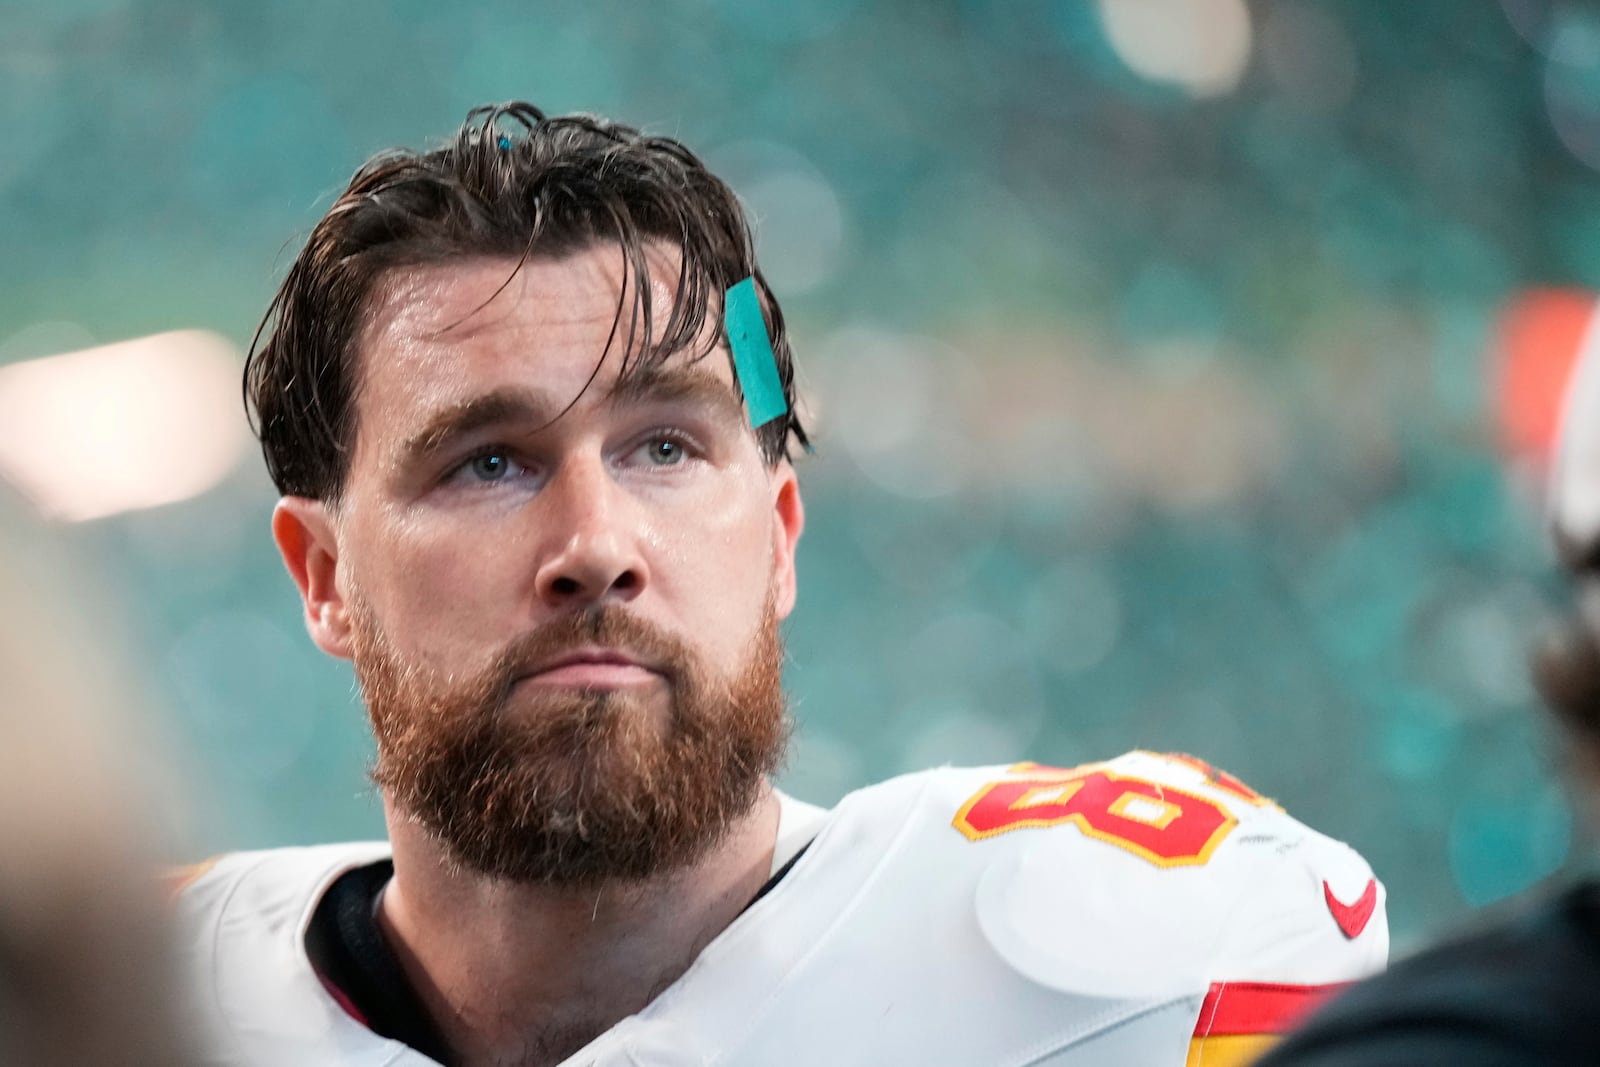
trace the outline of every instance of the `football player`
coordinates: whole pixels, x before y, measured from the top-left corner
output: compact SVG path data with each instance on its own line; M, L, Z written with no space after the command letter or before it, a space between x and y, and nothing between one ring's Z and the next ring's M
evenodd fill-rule
M927 771L858 791L827 812L780 794L769 782L787 737L780 627L797 602L795 553L805 517L791 450L805 444L784 317L755 260L750 229L735 194L680 143L592 117L553 117L521 103L477 110L442 148L385 153L367 162L313 231L272 303L246 367L247 387L269 470L282 494L271 526L317 646L354 664L373 726L388 840L227 855L195 874L178 902L215 1064L876 1064L1224 1065L1245 1063L1331 985L1374 971L1387 955L1382 888L1359 855L1297 822L1243 784L1193 758L1139 753L1071 769L1031 764Z

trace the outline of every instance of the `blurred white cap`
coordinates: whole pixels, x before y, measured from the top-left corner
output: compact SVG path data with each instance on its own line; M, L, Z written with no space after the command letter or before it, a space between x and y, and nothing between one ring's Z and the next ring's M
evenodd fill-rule
M1562 396L1550 479L1548 504L1551 527L1558 551L1569 566L1581 567L1600 560L1600 315L1592 314L1583 333Z

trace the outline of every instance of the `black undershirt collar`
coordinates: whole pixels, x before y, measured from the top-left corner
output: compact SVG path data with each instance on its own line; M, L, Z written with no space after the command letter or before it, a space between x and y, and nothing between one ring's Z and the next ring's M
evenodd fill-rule
M400 1042L447 1067L454 1062L447 1045L384 938L377 920L378 897L393 875L393 862L385 860L342 873L328 888L314 912L305 936L306 951L318 975L355 1018L380 1036ZM741 911L741 915L768 894L790 872L809 847L809 842L775 872Z

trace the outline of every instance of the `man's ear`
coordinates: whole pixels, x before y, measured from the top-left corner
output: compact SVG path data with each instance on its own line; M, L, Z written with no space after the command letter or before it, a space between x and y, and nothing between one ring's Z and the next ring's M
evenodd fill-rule
M779 618L786 618L792 611L797 598L796 551L798 542L804 527L804 509L796 474L790 462L786 459L781 461L774 473L774 499L773 528L775 559L774 574L775 607Z
M275 507L272 520L272 532L286 567L302 597L307 630L318 647L331 656L350 659L349 610L338 581L339 549L333 517L324 502L307 497L285 496Z

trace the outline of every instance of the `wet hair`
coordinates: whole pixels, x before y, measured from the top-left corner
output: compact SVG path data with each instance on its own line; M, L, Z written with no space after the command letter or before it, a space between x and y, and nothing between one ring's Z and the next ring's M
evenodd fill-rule
M271 476L280 493L338 502L355 437L359 344L374 292L389 272L471 258L559 257L609 243L621 250L625 273L608 347L598 355L591 383L620 338L619 381L685 350L698 360L727 340L720 310L723 292L746 277L754 277L789 412L755 431L765 461L774 465L790 454L791 441L806 447L807 435L795 412L792 354L781 311L755 260L752 232L734 192L681 143L588 115L550 117L526 102L475 108L451 141L429 151L391 150L368 159L312 231L261 321L244 368L244 397ZM645 255L650 245L670 245L681 257L669 315L659 330Z

